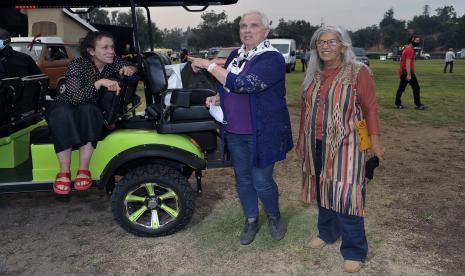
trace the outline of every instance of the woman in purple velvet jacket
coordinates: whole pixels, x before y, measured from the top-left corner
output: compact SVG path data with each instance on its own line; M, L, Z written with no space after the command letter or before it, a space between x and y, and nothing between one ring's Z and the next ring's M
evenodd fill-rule
M207 106L221 104L227 123L224 127L226 142L231 158L236 178L236 187L245 217L245 224L239 239L242 245L250 244L254 239L260 227L258 220L259 211L258 204L258 198L262 203L268 218L268 224L271 237L276 240L282 239L285 234L285 229L280 216L277 184L273 178L273 170L275 162L285 159L287 152L293 147L290 120L285 97L285 62L281 54L266 39L269 32L269 21L265 15L257 11L252 11L243 15L240 22L240 37L243 44L241 48L232 52L223 68L210 60L190 58L194 70L205 69L215 77L221 85L218 85L219 95L207 98Z

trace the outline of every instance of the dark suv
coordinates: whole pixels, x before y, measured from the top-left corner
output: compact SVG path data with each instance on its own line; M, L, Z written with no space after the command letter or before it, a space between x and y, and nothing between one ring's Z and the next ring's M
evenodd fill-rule
M41 71L49 77L49 89L52 93L52 95L63 93L65 88L65 73L68 65L73 58L80 56L77 44L68 43L64 43L61 37L40 37L36 38L28 37L13 37L11 43L11 45L14 50L25 53L31 56L37 64Z
M370 65L369 60L364 49L362 48L357 47L353 47L353 50L356 56L357 61L361 62L367 65L368 66Z

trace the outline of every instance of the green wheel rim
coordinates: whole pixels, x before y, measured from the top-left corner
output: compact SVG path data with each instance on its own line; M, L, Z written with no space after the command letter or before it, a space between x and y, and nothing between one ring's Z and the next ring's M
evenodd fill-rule
M179 199L177 194L171 189L160 185L156 183L143 183L134 189L128 192L124 200L127 220L132 223L148 229L157 230L176 220L180 212Z

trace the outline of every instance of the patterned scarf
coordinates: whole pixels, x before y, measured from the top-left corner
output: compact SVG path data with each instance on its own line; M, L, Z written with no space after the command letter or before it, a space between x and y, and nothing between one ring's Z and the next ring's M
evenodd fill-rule
M358 139L355 129L355 120L363 118L362 112L358 105L356 86L356 81L361 65L344 65L331 84L325 102L319 102L321 80L318 74L303 97L306 105L305 124L305 140L304 144L306 154L303 165L303 186L302 193L304 202L308 203L316 198L317 185L319 185L321 206L343 214L359 216L363 216L364 212L366 185L365 173L366 151L360 151L358 147ZM324 104L323 121L322 153L323 158L320 182L316 184L316 172L314 166L315 162L313 154L316 142L316 133L315 129L318 105Z
M240 74L245 67L246 63L254 57L262 54L266 52L272 51L279 52L276 48L275 49L267 39L260 43L260 44L250 51L246 52L245 45L242 45L238 52L236 56L228 66L227 71L237 75Z

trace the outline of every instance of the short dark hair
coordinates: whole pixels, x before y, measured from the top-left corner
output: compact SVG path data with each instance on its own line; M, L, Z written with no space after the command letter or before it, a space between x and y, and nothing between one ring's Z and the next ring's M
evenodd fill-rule
M110 39L114 40L114 38L112 34L107 32L99 31L90 31L92 32L88 32L86 36L80 39L79 44L79 50L81 54L81 56L90 58L90 56L87 50L88 49L95 49L96 45L96 42L102 38L105 37L112 38Z
M413 42L416 38L420 38L420 36L419 35L415 35L413 34L409 36L409 38L408 43L409 43Z
M11 35L10 34L6 29L0 28L0 39L4 39L5 40L11 38Z

